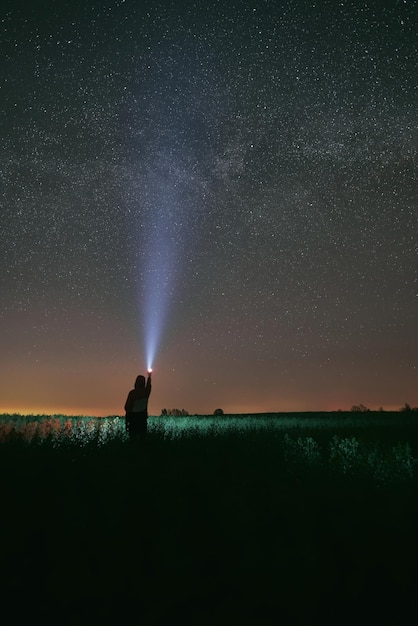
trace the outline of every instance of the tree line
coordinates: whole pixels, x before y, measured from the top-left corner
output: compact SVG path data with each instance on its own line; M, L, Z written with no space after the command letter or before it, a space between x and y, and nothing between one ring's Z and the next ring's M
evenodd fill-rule
M353 405L350 410L353 412L369 412L371 409L362 404L358 404L360 405ZM418 407L412 407L407 403L406 403L398 410L401 412L418 412ZM384 411L383 407L379 407L379 411Z
M160 416L174 416L176 417L189 416L189 413L184 409L176 409L178 408L171 409L163 408ZM212 413L215 415L223 415L224 413L222 409L218 408Z

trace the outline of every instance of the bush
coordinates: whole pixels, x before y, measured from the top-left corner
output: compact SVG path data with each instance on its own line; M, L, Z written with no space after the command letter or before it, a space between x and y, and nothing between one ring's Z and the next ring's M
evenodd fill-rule
M185 409L181 409L181 410L176 408L172 409L168 409L164 408L163 410L162 408L161 416L169 416L182 417L189 416L189 414Z
M360 404L358 405L354 405L351 407L351 411L354 412L367 412L371 410L365 406L366 405Z

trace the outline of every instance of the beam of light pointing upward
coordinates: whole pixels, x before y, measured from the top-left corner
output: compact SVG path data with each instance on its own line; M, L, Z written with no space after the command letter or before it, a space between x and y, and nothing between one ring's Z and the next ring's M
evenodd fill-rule
M144 341L147 369L150 370L153 366L157 351L161 342L163 330L165 326L172 294L174 278L173 274L174 250L164 246L155 250L148 260L148 266L145 273L145 291L143 301L144 333Z
M207 84L209 89L218 90L218 83L200 62L200 43L199 55L192 44L175 48L172 71L163 76L156 69L155 86L147 93L147 85L143 85L144 93L148 95L143 104L147 129L138 138L141 156L139 168L129 197L137 198L138 233L139 279L141 290L138 295L147 368L151 368L161 347L169 316L173 314L179 280L179 273L183 266L185 249L190 256L190 248L195 246L205 220L200 219L206 205L205 199L208 195L208 181L212 180L212 160L201 164L200 149L210 137L217 120L213 118L211 106L202 95L202 84ZM158 54L171 56L174 51L171 47L160 46ZM150 69L150 78L158 65ZM187 279L180 285L183 290Z
M178 246L181 236L177 219L178 207L178 198L176 197L174 180L163 170L157 169L152 177L148 220L145 247L146 253L142 267L143 279L143 291L140 295L143 322L144 344L147 370L151 370L166 327L167 317L172 303L176 279L176 271L178 263Z

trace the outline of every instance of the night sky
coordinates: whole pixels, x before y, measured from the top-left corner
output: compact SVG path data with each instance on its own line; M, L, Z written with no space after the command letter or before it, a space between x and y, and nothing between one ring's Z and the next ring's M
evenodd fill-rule
M145 373L148 338L157 342L150 413L159 415L162 408L184 408L190 413L211 413L218 407L229 413L349 409L353 404L397 409L405 403L418 406L418 93L417 4L411 0L357 2L329 0L164 2L142 0L3 2L1 14L0 271L0 412L56 413L98 415L123 414L124 401L138 373Z

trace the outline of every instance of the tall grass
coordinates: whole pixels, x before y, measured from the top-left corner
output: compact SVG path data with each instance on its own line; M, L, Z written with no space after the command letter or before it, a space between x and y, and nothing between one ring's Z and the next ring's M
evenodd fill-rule
M181 417L150 417L149 422L149 437L156 443L187 439L192 446L198 445L198 440L203 439L206 447L222 439L223 446L229 446L232 463L237 442L244 440L257 446L260 451L274 447L278 458L287 466L287 470L327 470L349 475L357 474L388 482L416 478L418 447L418 430L415 420L402 420L398 414L363 416L348 414L314 414L286 415L236 415L220 417L209 416ZM86 448L123 445L128 442L123 419L117 415L104 418L86 417L1 415L0 420L0 442L4 444L14 444L56 448L69 448L74 456Z
M63 624L195 624L351 624L356 621L402 624L416 611L414 572L418 561L417 526L417 439L415 422L399 422L400 415L371 415L373 422L364 422L370 416L316 414L296 416L251 416L176 418L150 418L147 441L128 442L122 419L55 416L1 417L0 473L3 479L0 533L2 540L2 612L4 624L19 624L38 619Z

